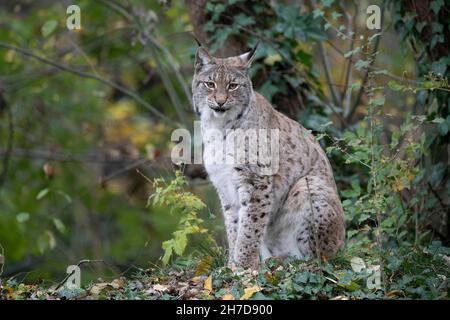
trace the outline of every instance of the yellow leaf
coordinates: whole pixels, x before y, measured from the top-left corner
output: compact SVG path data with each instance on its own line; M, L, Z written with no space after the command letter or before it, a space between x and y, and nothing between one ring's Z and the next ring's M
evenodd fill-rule
M201 276L199 275L207 274L210 269L213 259L211 256L207 256L206 258L201 260L197 266L195 273L196 276Z
M199 283L201 281L201 277L200 276L196 276L192 278L191 281L195 284Z
M211 275L205 280L204 285L204 289L211 291L212 291L212 275Z
M235 300L233 295L231 294L224 294L226 295L222 296L222 300Z
M265 58L264 63L271 66L278 62L282 60L282 58L279 54L275 54L273 55L269 55Z
M261 288L257 286L255 286L248 288L244 289L244 293L241 297L240 299L243 300L247 300L251 298L255 293L261 291Z
M5 61L8 62L12 62L14 59L16 55L16 52L13 50L8 50L5 55Z

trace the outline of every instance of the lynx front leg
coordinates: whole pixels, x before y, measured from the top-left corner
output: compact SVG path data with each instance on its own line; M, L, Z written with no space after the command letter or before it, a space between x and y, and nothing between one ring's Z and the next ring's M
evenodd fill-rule
M265 178L261 183L256 183L240 188L240 193L241 206L239 212L239 224L234 255L234 261L238 266L254 268L257 268L259 263L259 254L261 245L266 229L272 209L272 197L271 186Z
M239 208L230 204L224 203L222 206L227 236L229 250L228 259L228 265L231 266L233 260L235 249L237 235L239 224Z

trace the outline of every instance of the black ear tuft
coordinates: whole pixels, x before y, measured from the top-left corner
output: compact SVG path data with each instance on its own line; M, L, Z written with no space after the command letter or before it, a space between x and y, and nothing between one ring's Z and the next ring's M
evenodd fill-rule
M253 57L256 53L258 47L260 43L260 41L258 41L251 51L250 50L249 57Z
M205 48L200 46L197 50L196 53L194 66L195 70L195 72L197 72L201 70L203 66L214 63L214 59Z
M260 42L259 40L254 47L250 51L239 56L239 57L243 62L243 67L245 68L249 68L251 65L256 56L256 52Z
M198 46L198 47L202 47L202 45L200 41L198 39L193 33L192 36L196 42Z

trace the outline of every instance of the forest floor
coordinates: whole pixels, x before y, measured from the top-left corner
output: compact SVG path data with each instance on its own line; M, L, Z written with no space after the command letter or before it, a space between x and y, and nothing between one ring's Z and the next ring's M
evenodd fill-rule
M269 259L258 271L224 268L225 257L223 250L207 254L194 254L187 258L178 258L168 267L157 266L141 270L127 277L121 277L107 283L100 279L83 288L69 289L63 285L59 289L55 286L47 288L39 284L18 283L13 279L6 280L1 289L0 299L110 299L118 300L129 299L165 300L182 299L213 299L232 300L263 299L333 299L337 300L360 299L449 299L450 281L450 249L442 246L438 243L434 243L427 248L402 247L384 254L383 262L384 266L382 274L378 273L379 265L373 264L377 257L364 254L362 259L353 259L350 250L328 261L297 261L290 259Z

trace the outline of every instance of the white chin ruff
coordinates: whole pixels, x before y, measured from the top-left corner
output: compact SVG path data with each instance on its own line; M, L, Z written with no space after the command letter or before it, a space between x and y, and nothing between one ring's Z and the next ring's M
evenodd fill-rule
M213 113L215 117L220 119L223 118L224 118L228 111L222 112L213 111Z

